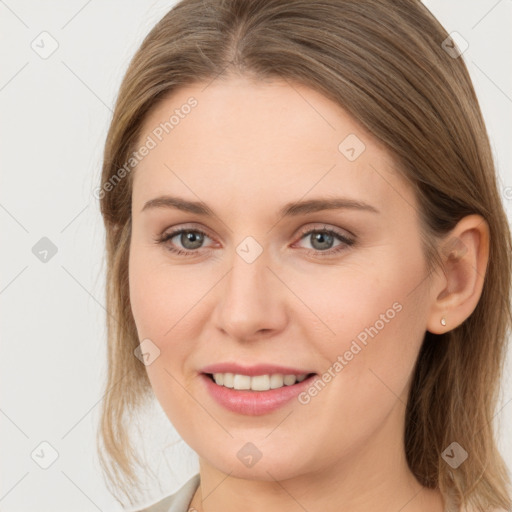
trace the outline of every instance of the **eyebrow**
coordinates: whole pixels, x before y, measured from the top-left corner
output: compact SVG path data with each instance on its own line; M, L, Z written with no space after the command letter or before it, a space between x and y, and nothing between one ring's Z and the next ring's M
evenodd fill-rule
M374 213L381 213L373 206L361 201L348 198L334 197L336 198L321 198L291 202L286 204L280 209L279 214L282 217L296 216L325 210L348 209L367 211ZM205 216L215 216L214 212L205 203L197 201L190 201L179 197L164 195L147 201L142 208L141 212L157 208L172 208L187 212Z

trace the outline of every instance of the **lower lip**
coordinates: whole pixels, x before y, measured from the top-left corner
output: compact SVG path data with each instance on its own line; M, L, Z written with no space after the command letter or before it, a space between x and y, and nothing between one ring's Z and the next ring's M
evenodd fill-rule
M218 385L206 374L199 375L205 384L208 391L216 402L230 411L241 414L253 416L266 414L275 411L297 396L309 386L316 375L312 375L301 382L296 384L266 391L236 390Z

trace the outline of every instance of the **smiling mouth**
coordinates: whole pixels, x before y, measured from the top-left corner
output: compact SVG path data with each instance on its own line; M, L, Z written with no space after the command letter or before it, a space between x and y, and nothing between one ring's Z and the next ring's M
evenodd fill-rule
M290 387L316 375L315 373L303 374L298 375L290 374L267 374L254 376L250 376L241 374L227 373L206 373L205 375L218 386L239 391L256 391L254 392L268 391L285 387Z

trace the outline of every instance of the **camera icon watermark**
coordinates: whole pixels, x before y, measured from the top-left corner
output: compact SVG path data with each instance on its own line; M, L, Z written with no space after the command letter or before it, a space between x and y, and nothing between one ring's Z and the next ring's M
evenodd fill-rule
M57 247L51 240L46 237L42 237L32 248L32 252L41 262L46 263L52 259L58 251Z
M338 145L338 149L347 159L352 162L354 161L365 151L366 147L362 140L354 134L350 134Z
M468 251L467 246L463 243L461 239L457 237L451 237L444 245L442 249L442 254L446 259L453 258L457 260L463 257Z
M457 469L468 457L468 454L461 445L456 442L452 442L443 452L441 456L453 469Z
M33 51L39 55L39 57L45 60L47 59L58 49L59 45L57 41L51 34L46 31L42 31L31 43L31 47Z
M249 468L253 467L262 457L262 453L252 442L247 442L237 453L237 457L243 464Z
M160 350L156 344L152 342L149 338L145 338L134 351L135 356L146 366L151 365L160 355Z
M31 452L31 457L37 465L43 469L47 469L59 458L59 454L55 448L47 441L43 441Z
M249 264L253 262L260 256L263 251L262 246L252 236L248 236L237 246L236 250L237 254Z
M469 44L465 38L458 32L455 31L450 33L448 37L444 40L441 45L443 49L451 58L455 59L459 57L469 48Z

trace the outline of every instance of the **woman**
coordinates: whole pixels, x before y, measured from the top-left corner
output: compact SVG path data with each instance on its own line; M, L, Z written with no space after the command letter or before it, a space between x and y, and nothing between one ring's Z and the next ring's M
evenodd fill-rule
M137 460L125 428L140 406L155 396L179 434L198 455L200 470L179 492L147 508L151 511L322 510L437 512L499 510L511 507L509 475L495 444L493 423L510 319L510 232L499 195L488 137L469 75L454 41L419 1L183 0L153 28L134 57L122 84L106 143L100 198L106 228L109 371L99 436L102 462L109 480L132 500Z

